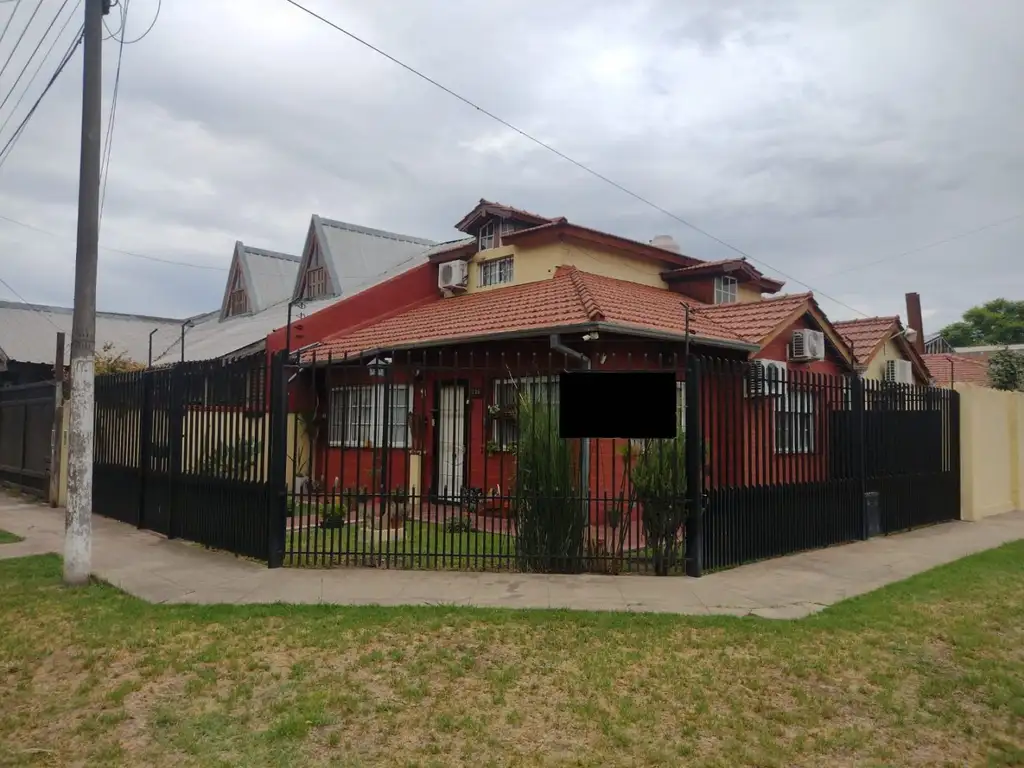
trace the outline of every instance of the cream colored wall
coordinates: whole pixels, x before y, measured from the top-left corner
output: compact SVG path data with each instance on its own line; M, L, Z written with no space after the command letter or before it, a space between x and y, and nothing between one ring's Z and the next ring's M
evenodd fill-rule
M961 519L972 521L1018 509L1024 509L1024 399L1024 393L1004 392L974 385L957 383L954 388L960 393L961 492Z
M760 290L752 288L741 283L738 287L737 302L755 302L763 300Z
M862 378L874 380L884 380L885 370L887 360L903 360L908 359L892 338L889 338L883 345L869 363L865 372Z
M537 282L551 278L559 266L570 265L588 273L635 282L661 288L668 288L659 274L667 268L663 265L590 246L585 247L560 242L529 248L508 245L479 252L470 260L468 294L509 286L508 282L499 286L479 287L479 264L510 255L514 256L514 285Z

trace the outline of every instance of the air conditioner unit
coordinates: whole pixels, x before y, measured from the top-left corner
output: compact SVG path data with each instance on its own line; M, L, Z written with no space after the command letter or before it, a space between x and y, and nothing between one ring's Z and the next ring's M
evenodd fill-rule
M787 367L786 362L770 360L754 360L749 363L748 367L745 393L747 397L777 396L785 394L786 389Z
M468 262L460 260L456 260L441 264L439 269L438 280L438 286L442 291L453 292L464 291L468 284Z
M823 332L805 329L793 331L789 351L789 360L796 362L820 361L824 359L825 345Z
M901 360L887 360L886 364L884 377L886 382L902 384L913 384L913 369L911 361Z

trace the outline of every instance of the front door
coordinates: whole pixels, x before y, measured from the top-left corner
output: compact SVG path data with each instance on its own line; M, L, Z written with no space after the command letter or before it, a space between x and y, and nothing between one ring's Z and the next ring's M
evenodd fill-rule
M460 498L464 482L465 450L465 417L466 387L461 384L441 385L439 396L438 450L437 465L437 494L439 498L455 500Z

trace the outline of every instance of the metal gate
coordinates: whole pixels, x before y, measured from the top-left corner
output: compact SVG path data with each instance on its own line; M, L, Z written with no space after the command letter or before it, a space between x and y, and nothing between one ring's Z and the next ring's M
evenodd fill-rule
M47 494L49 489L52 457L55 403L58 382L48 381L4 388L0 389L0 482L10 483L22 489L36 493Z

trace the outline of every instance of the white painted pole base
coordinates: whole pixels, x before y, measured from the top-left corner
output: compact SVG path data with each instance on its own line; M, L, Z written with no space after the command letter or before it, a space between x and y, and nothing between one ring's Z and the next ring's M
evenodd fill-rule
M68 440L68 484L64 562L64 582L69 585L83 585L88 583L91 571L91 524L93 477L94 386L94 356L71 359L71 395Z

